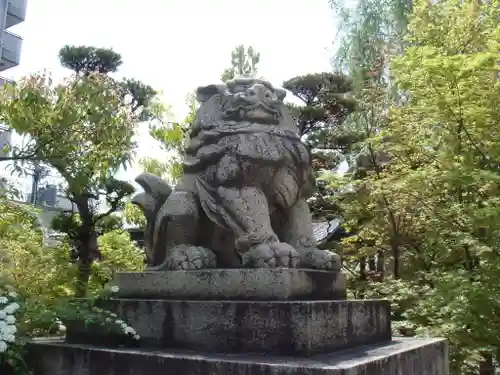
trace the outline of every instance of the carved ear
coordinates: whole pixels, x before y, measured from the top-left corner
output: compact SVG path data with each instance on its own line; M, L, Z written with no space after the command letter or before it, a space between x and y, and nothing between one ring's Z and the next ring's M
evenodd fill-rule
M218 94L223 92L225 88L223 85L217 85L213 84L206 86L202 87L198 87L196 91L196 96L197 100L201 103L205 102L213 96L213 95Z
M275 89L275 92L277 96L278 100L283 101L286 96L286 91L281 89Z

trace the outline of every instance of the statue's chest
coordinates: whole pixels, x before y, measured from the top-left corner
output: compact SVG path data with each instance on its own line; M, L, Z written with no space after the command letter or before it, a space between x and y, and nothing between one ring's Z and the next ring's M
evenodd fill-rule
M261 162L291 164L301 160L300 150L297 147L291 140L269 134L242 134L232 135L220 140L218 144L225 148L227 152L240 157L245 157Z

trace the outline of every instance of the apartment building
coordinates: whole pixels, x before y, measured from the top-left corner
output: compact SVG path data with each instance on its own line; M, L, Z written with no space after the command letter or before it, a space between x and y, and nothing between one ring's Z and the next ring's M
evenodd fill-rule
M12 27L24 21L26 16L27 0L0 0L0 73L16 66L20 64L20 59L22 43L22 38L8 30ZM4 151L4 147L10 144L12 135L7 126L0 124L0 157L5 157L9 153ZM6 83L11 83L9 79L0 76L0 86Z
M0 68L0 72L4 71L19 65L22 45L22 38L8 30L11 29L10 28L24 21L26 16L27 0L0 0ZM5 83L8 80L4 78L0 78L0 85Z

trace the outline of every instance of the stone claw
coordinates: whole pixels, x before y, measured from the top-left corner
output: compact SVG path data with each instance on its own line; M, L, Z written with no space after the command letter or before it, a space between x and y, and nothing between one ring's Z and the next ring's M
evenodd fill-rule
M333 252L328 250L311 249L305 251L302 254L300 268L309 268L329 270L336 271L340 271L341 267L341 257L337 254Z
M217 262L217 257L212 251L206 248L198 246L180 245L169 250L163 263L156 267L148 269L154 271L179 270L188 270L212 268L216 268Z
M269 244L261 244L254 246L242 255L242 263L243 267L254 268L296 268L300 261L300 255L292 246L286 243L273 243Z

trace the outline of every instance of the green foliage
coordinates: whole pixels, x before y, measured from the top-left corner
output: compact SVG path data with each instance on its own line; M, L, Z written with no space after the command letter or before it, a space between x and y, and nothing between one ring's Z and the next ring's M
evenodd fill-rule
M295 77L284 82L283 87L288 90L296 97L302 101L302 105L289 105L290 112L297 124L299 134L310 148L313 160L313 167L318 178L325 171L336 170L344 158L354 140L353 135L346 133L342 124L348 116L356 107L356 102L350 97L351 84L350 79L343 74L327 73L318 73ZM337 209L330 198L334 191L324 184L320 179L317 184L318 189L316 195L309 201L314 217L328 218L337 215Z
M119 168L127 165L131 160L135 146L133 139L136 123L135 115L124 101L122 87L112 79L98 74L91 74L84 76L74 76L59 84L54 84L47 75L33 75L20 81L15 87L8 88L2 93L3 99L0 105L0 118L20 134L30 136L31 142L24 151L54 168L65 180L68 198L76 204L81 222L74 221L72 217L60 217L59 222L59 229L63 229L72 239L74 248L79 252L78 260L85 268L92 261L95 250L92 243L97 234L95 228L104 217L120 208L125 203L123 199L132 193L133 189L130 184L116 180L111 177ZM84 270L79 277L83 294L88 271ZM99 212L101 196L108 205L106 212ZM21 169L23 164L17 159L14 167ZM65 224L61 223L64 218L69 219Z
M479 366L497 354L499 331L497 295L500 265L498 254L500 235L498 158L500 149L498 139L500 85L498 80L500 53L499 3L446 0L431 4L426 1L414 2L405 48L401 55L385 59L384 67L392 60L390 76L385 73L367 77L354 93L361 104L353 117L366 128L365 137L359 148L366 157L353 159L358 163L352 169L352 174L331 181L333 187L345 190L335 198L349 226L357 235L344 240L343 249L353 293L359 298L386 297L393 300L395 325L398 334L444 336L450 340L452 374L478 374Z
M169 154L169 159L165 162L161 162L157 160L142 160L141 164L144 170L162 177L166 179L171 185L175 185L181 177L183 172L182 159L184 151L188 144L190 128L196 114L197 106L196 98L194 94L189 94L186 99L189 111L186 117L181 122L169 121L170 115L169 111L164 112L163 118L156 118L160 121L150 126L150 134L161 146L163 150Z
M145 217L141 209L137 206L128 201L125 205L123 211L123 216L126 223L134 227L144 229L146 228L147 222Z
M129 107L121 100L123 89L107 76L93 74L85 77L72 76L61 84L54 84L50 76L43 74L34 74L19 81L15 87L8 87L1 92L0 111L0 118L2 122L10 124L11 128L21 135L28 135L32 140L23 152L53 166L65 179L69 186L69 190L75 194L81 194L95 185L103 184L111 171L115 171L129 162L134 144L132 140L135 126L134 118Z
M231 67L224 70L221 76L221 80L225 82L232 79L236 77L255 77L257 73L257 66L260 60L260 53L254 50L253 46L248 46L246 49L244 45L237 45L231 53Z
M121 55L110 49L99 48L88 46L81 46L67 45L59 50L59 58L62 66L72 70L78 74L82 73L83 74L88 75L91 73L97 73L106 74L117 71L122 64L122 60Z
M128 232L120 229L104 233L98 240L101 259L92 263L92 275L90 281L91 289L98 291L107 283L112 280L115 273L122 271L143 271L145 267L145 255L142 249L138 248L132 240Z
M14 167L19 173L24 169L24 160L32 160L55 169L65 182L68 197L78 208L78 220L74 215L62 214L55 222L56 227L68 235L80 266L80 273L78 277L79 294L84 295L91 265L97 253L97 236L106 225L103 221L107 216L122 208L134 189L129 183L117 180L112 177L120 168L130 166L136 145L133 139L138 122L155 118L159 104L155 101L156 91L151 87L133 79L116 80L106 75L117 70L121 63L120 55L111 50L84 46L64 46L60 52L61 64L76 73L59 84L54 84L48 75L36 74L22 80L14 87L3 89L0 110L0 119L9 124L16 132L30 140L23 150L16 151Z
M121 84L127 94L132 98L129 104L133 113L136 114L138 121L147 121L153 119L156 114L152 108L155 104L154 102L155 98L158 93L151 86L147 85L140 81L133 79L123 79Z
M43 234L36 226L37 211L30 206L17 204L1 197L0 202L0 272L0 310L11 303L16 303L21 307L14 315L17 320L8 324L15 325L16 342L8 342L8 350L0 355L0 364L7 365L13 370L15 375L26 375L30 373L23 359L23 345L26 338L50 335L64 335L65 328L61 321L91 321L94 325L119 332L128 332L133 336L129 326L121 322L115 322L116 318L108 324L106 320L110 315L102 310L96 310L92 305L94 299L108 293L103 288L104 282L110 279L115 272L125 270L143 270L144 255L130 240L128 233L118 230L108 232L99 239L103 255L102 260L93 264L91 282L89 286L91 298L89 304L73 303L69 300L75 296L75 288L74 279L78 270L70 261L68 254L68 245L63 241L54 247L44 247ZM9 298L7 304L1 302L3 297ZM0 349L3 344L0 337Z
M97 299L89 299L85 301L80 300L76 301L72 300L62 301L56 309L58 317L56 321L56 326L60 329L66 330L65 323L74 332L85 335L92 338L97 344L104 338L109 340L110 338L117 342L122 346L135 346L140 338L140 337L133 328L122 320L118 319L117 315L107 310L98 307L96 304ZM104 299L108 295L104 295L100 299Z
M68 212L61 212L52 219L52 230L66 234L71 241L77 238L82 224L82 222L79 214ZM98 235L102 235L108 232L121 229L123 225L121 216L115 214L111 214L101 218L98 222L95 223L95 230Z

